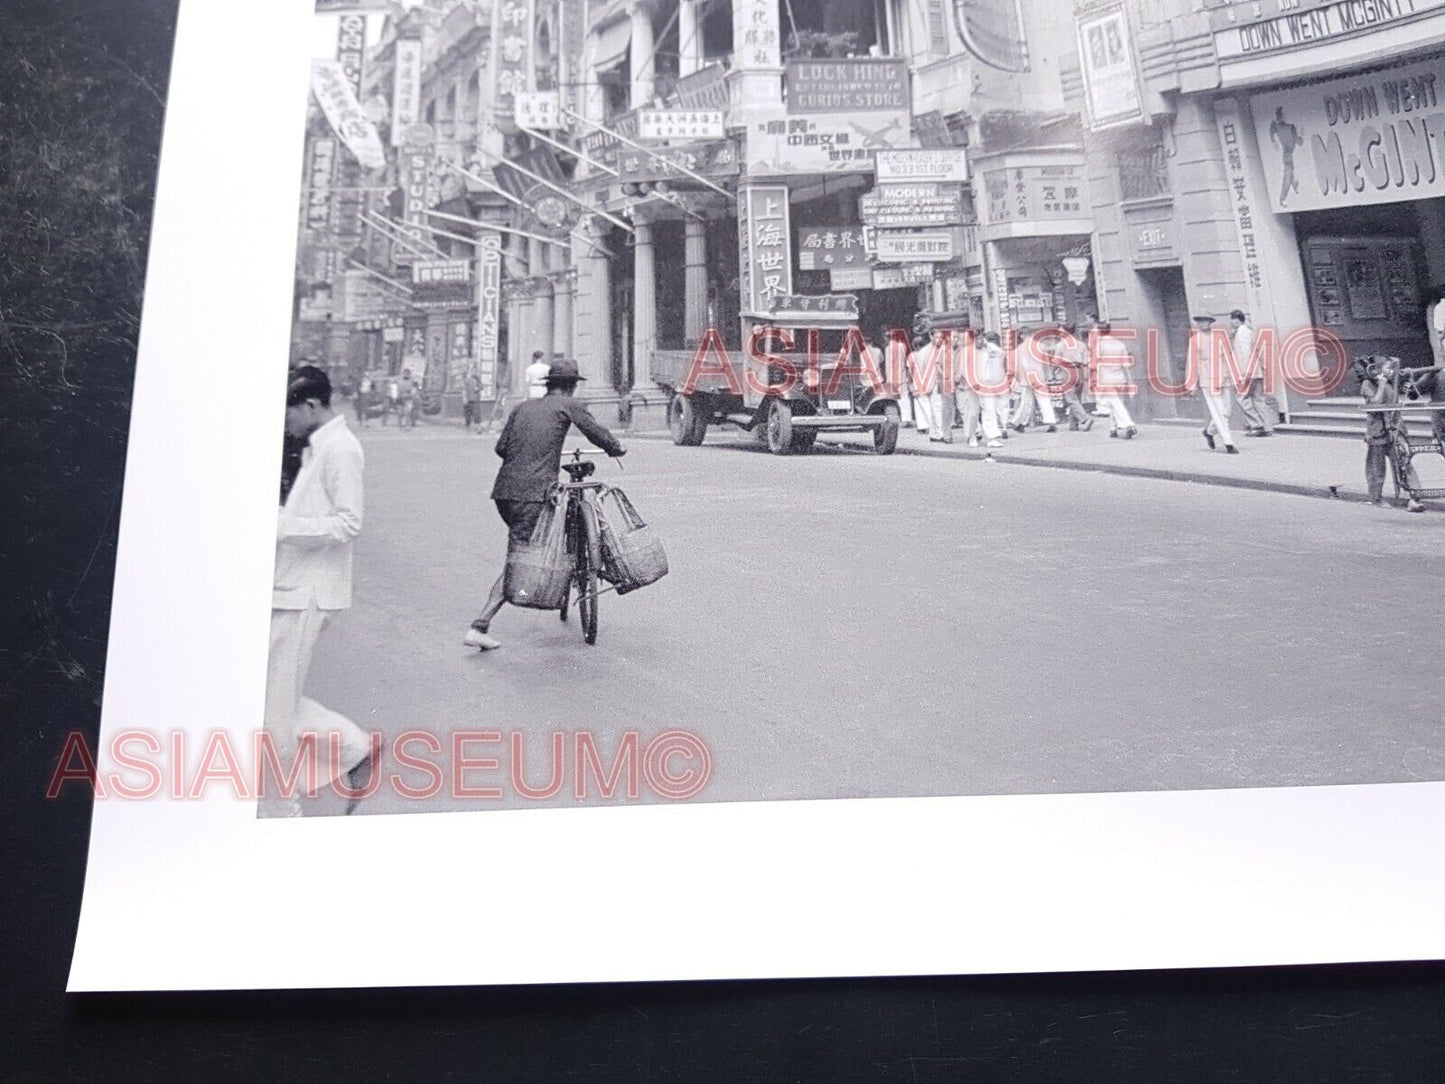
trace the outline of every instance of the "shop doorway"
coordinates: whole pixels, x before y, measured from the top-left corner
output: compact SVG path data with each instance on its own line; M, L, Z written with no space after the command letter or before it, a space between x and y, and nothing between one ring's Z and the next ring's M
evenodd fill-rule
M1191 320L1183 271L1179 266L1139 270L1138 275L1143 287L1145 309L1138 330L1142 340L1141 351L1148 350L1150 328L1155 330L1158 354L1152 365L1136 375L1136 379L1142 383L1148 379L1150 371L1157 373L1161 384L1182 386L1186 377ZM1164 394L1152 388L1147 393L1151 411L1157 417L1176 417L1203 420L1206 408L1197 388L1186 394Z

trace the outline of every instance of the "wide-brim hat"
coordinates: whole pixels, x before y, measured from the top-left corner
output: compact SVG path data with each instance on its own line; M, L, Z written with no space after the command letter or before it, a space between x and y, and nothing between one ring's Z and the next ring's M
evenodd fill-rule
M1216 318L1213 315L1201 313L1192 316L1191 319L1197 322L1216 322Z
M552 361L547 377L547 383L571 383L584 381L588 379L580 374L576 361L572 359L563 358Z

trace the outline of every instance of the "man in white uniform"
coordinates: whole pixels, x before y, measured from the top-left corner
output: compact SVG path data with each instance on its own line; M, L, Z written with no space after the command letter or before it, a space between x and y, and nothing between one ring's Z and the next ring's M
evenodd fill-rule
M527 387L528 398L544 398L547 393L547 379L550 372L550 364L545 361L543 352L539 350L533 353L531 362L525 370L524 375Z
M975 360L976 372L964 374L979 403L983 433L987 448L1001 447L1008 400L1008 384L1007 361L997 332L986 332ZM976 438L970 433L970 444L974 445Z
M291 373L286 400L286 430L292 437L307 440L301 467L278 518L264 731L284 775L290 776L304 735L315 734L315 753L322 770L322 782L335 782L342 773L350 773L353 788L362 769L376 767L372 740L355 722L303 696L315 645L327 618L351 605L352 545L362 526L364 460L361 448L342 416L331 410L331 386L325 371L305 365ZM294 794L279 793L279 779L262 776L261 816L300 816L300 806ZM298 778L304 787L308 775L303 771Z
M1019 400L1011 420L1012 429L1022 434L1032 422L1036 406L1047 432L1055 432L1058 420L1048 385L1045 359L1050 351L1043 332L1036 332L1029 337L1016 352L1018 359L1015 386L1019 393Z
M1133 389L1131 375L1133 359L1124 342L1111 334L1111 326L1106 322L1100 322L1095 329L1092 345L1093 350L1096 397L1099 407L1108 411L1111 419L1110 436L1132 439L1138 432L1125 402L1125 396L1131 394Z
M932 401L937 382L938 373L929 374L928 363L933 348L930 338L925 332L916 332L914 338L914 348L909 357L908 366L908 377L912 393L915 419L917 431L935 441L943 439L934 424Z
M1239 308L1230 313L1231 330L1231 345L1239 372L1247 374L1246 383L1239 396L1239 405L1246 422L1245 436L1250 437L1266 437L1274 435L1270 417L1260 408L1265 405L1274 416L1282 418L1284 414L1278 397L1266 390L1263 366L1268 362L1262 360L1260 373L1249 370L1255 339L1254 330L1248 321L1247 315Z
M1216 446L1216 437L1222 438L1226 453L1238 454L1230 426L1230 415L1233 403L1233 389L1228 377L1227 364L1223 356L1227 344L1218 341L1213 328L1214 316L1201 314L1193 317L1196 326L1190 337L1190 350L1193 372L1197 374L1200 388L1210 419L1203 431L1205 442L1212 451Z

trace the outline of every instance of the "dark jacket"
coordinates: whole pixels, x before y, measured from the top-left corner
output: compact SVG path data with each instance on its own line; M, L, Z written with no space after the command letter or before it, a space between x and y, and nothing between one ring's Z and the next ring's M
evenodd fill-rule
M562 451L570 427L574 425L595 445L614 455L622 451L621 445L606 428L594 418L583 404L571 396L550 394L543 398L524 400L511 411L496 447L496 453L504 459L490 496L495 500L542 500L550 485L558 480Z

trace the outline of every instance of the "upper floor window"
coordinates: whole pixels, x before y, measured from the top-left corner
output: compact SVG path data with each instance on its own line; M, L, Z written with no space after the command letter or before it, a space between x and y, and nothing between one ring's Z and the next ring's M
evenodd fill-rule
M839 58L889 55L887 0L780 0L780 24L782 31L784 59Z

